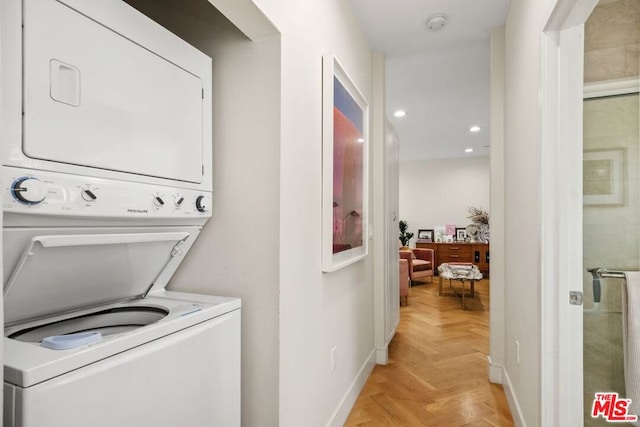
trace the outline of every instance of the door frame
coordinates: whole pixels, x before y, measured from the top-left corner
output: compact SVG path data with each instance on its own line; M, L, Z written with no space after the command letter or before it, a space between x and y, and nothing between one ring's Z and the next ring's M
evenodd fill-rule
M541 259L541 385L540 389L541 425L583 426L583 344L582 305L569 305L569 291L583 291L582 238L582 121L584 42L584 24L599 0L557 0L542 33L542 80L541 97L542 119L541 164L541 216L542 220Z

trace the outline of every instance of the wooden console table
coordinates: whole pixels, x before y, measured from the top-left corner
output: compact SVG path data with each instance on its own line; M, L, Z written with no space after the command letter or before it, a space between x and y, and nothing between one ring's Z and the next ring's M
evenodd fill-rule
M417 248L428 248L434 250L435 262L436 266L446 263L457 262L467 262L472 263L478 266L479 270L483 273L484 277L489 277L490 251L490 247L489 243L423 243L419 242L415 244Z

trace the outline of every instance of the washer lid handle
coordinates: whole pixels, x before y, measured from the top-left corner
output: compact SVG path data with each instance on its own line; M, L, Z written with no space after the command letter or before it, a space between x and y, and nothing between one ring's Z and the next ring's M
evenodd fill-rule
M182 241L188 237L190 233L184 232L161 232L159 233L133 233L111 234L96 234L74 235L50 235L36 236L32 238L32 242L38 242L44 247L50 248L54 247L75 246L140 243L144 243L168 241Z

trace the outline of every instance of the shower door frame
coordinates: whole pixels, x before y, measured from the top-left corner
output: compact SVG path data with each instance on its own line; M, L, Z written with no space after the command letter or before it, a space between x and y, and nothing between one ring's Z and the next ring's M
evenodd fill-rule
M542 228L543 236L541 250L542 281L541 290L541 425L583 426L583 406L592 404L583 400L583 306L569 304L570 291L583 291L582 181L583 151L583 99L598 92L598 96L638 92L638 79L589 85L586 89L583 80L584 48L584 24L599 0L558 0L542 33L543 59L542 67L543 77L541 95L542 120L541 163Z
M541 362L540 395L541 425L556 426L583 426L583 329L582 306L570 304L570 291L583 292L582 257L582 122L584 43L584 24L599 0L558 0L549 14L549 18L542 32L542 72L541 105L542 117L540 186L542 204L541 209L541 282Z

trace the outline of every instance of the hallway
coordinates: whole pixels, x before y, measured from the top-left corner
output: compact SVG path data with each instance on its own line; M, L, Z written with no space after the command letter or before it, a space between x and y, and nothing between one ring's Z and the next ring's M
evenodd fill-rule
M400 323L396 335L390 345L390 362L385 366L377 365L361 393L345 425L356 426L513 426L505 394L501 386L489 383L487 369L489 326L489 280L483 280L476 284L476 298L467 300L468 310L462 312L459 299L454 297L437 297L437 277L434 282L412 287L408 306L401 307Z

